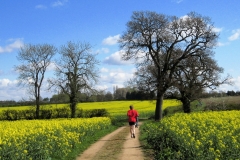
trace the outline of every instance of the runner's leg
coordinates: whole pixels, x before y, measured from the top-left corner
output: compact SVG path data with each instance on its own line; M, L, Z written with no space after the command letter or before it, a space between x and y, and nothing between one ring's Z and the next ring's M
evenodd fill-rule
M132 137L135 138L135 125L132 125Z

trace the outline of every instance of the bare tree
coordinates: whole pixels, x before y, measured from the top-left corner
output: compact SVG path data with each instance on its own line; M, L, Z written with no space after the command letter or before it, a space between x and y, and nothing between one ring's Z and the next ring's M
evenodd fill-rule
M50 87L55 87L61 90L61 91L69 96L70 101L71 117L75 117L76 107L79 97L78 98L79 93L88 93L90 94L97 91L94 89L94 85L97 81L98 75L97 65L100 63L96 59L94 54L91 53L91 45L87 43L75 43L71 41L61 47L60 52L61 58L56 63L56 70L55 72L56 78L50 79L47 81L50 83Z
M174 86L177 87L180 93L181 97L177 98L182 102L183 106L183 110L186 114L191 112L190 103L191 102L200 98L201 93L206 89L208 88L213 90L217 88L219 86L223 84L231 84L229 80L230 80L230 77L228 76L222 79L221 80L220 74L223 73L223 68L219 67L216 62L216 61L211 58L211 54L206 53L199 57L194 57L194 56L184 60L178 65L177 69L174 73L175 82Z
M133 78L128 81L128 84L132 86L134 86L134 90L148 92L153 92L157 91L157 85L156 87L157 81L157 69L152 65L145 63L147 64L139 66L134 74Z
M183 110L186 114L191 112L190 103L191 102L200 98L201 94L208 88L212 90L216 89L219 86L223 84L231 84L230 77L229 75L221 80L220 74L223 73L223 68L219 67L216 62L212 57L214 52L208 52L200 55L200 57L196 56L192 56L188 58L181 61L177 66L173 74L172 85L165 93L165 97L169 98L173 98L177 99L181 101L183 105ZM157 90L155 85L157 81L157 69L153 66L148 65L144 66L143 65L138 68L133 79L132 78L130 82L138 87L139 90L147 91L152 90Z
M117 100L121 100L126 99L126 97L127 89L125 88L117 88L115 92L115 96L114 99Z
M113 96L111 92L109 90L105 95L105 100L108 101L112 101L113 100Z
M98 94L96 96L96 100L99 102L105 101L105 93L106 95L105 90L98 90Z
M40 102L41 93L40 95L41 88L47 68L51 63L51 59L55 54L57 50L54 46L47 44L39 44L35 45L29 44L25 44L20 50L17 57L18 60L24 64L18 65L20 66L15 66L15 69L19 74L18 80L20 85L28 85L29 89L34 95L36 106L36 118L39 118Z
M135 59L138 67L147 64L156 68L156 81L155 85L157 94L157 100L155 112L155 120L162 120L162 110L163 96L165 92L172 84L173 74L177 66L181 61L190 57L198 55L201 56L202 51L211 50L215 46L218 35L214 32L212 23L208 17L204 17L196 13L191 12L187 16L183 17L168 16L154 12L145 11L147 12L134 12L130 20L127 24L127 31L121 36L120 43L120 48L125 51L122 58L125 60Z

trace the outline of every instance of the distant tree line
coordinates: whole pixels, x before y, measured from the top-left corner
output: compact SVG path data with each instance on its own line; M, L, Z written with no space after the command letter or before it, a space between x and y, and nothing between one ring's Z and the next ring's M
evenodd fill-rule
M109 92L111 91L105 92L99 92L102 94L92 95L88 95L84 93L81 93L78 100L79 103L88 102L103 102L107 101L126 100L152 100L156 99L156 96L154 92L149 93L141 91L133 90L128 89L130 88L117 88L114 93ZM56 104L69 103L69 98L66 94L62 93L58 93L60 94L54 94L51 98L45 97L47 98L40 98L41 105L42 104ZM220 97L235 96L240 96L240 91L229 91L225 92L219 91L221 92L214 91L210 91L212 92L204 92L202 93L200 98ZM35 104L35 102L33 101L27 101L23 100L19 101L9 100L3 100L1 101L0 102L0 107L4 107L23 106L30 106ZM169 95L167 92L165 95L165 99L174 99L176 98L178 93L173 94Z

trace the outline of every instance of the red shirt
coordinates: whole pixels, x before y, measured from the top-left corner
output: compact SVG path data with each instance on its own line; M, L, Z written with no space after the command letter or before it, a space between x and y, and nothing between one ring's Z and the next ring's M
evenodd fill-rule
M135 110L128 110L127 115L129 117L128 121L131 122L136 122L136 119L138 115L138 112Z

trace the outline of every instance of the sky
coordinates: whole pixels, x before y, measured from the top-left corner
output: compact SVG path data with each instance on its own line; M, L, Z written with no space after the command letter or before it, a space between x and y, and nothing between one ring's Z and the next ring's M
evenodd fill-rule
M126 23L130 20L131 16L134 11L152 11L166 15L182 17L192 11L211 18L215 28L219 35L218 44L214 50L215 54L214 58L217 62L219 66L223 68L225 72L220 76L223 78L229 74L234 85L223 85L218 88L218 91L240 91L240 7L240 0L234 0L159 0L76 0L2 0L0 3L0 100L13 100L18 101L30 98L25 89L27 87L18 86L18 73L14 72L14 67L21 64L16 58L21 47L25 44L43 44L45 43L53 45L58 48L62 45L64 45L69 41L87 43L92 44L92 52L97 54L96 58L100 61L99 70L99 83L95 86L99 89L104 89L111 92L113 91L113 86L124 87L125 82L131 78L135 70L135 66L130 62L121 60L121 51L117 42L120 37L126 30ZM46 82L47 78L45 78L45 82L40 93L42 98L51 97L55 92L46 90ZM49 78L53 77L51 69L49 69L47 75Z

